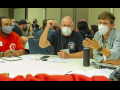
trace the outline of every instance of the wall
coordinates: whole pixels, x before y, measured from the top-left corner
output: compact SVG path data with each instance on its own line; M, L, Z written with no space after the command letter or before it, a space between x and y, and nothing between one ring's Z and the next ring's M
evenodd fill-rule
M76 22L77 22L81 19L85 19L87 23L88 21L88 14L89 8L77 8L76 15Z
M119 30L120 30L120 8L114 8L114 10L113 14L114 14L116 19L115 20L115 26L114 27Z
M28 19L32 20L31 21L32 24L33 22L33 20L36 19L38 20L38 25L42 26L43 16L43 8L28 8Z
M88 26L95 24L96 26L97 24L98 19L97 18L100 13L104 11L109 11L110 13L110 8L89 8L88 23Z
M20 21L21 19L25 19L25 8L14 8L13 11L14 9L13 13L14 11L13 17L16 21Z
M46 8L46 17L45 15L46 19L52 19L56 20L58 25L60 26L61 18L61 8Z
M76 8L76 13L75 17L76 15L76 20L74 21L75 23L75 31L77 28L77 24L76 23L81 19L85 19L85 20L88 24L88 16L89 12L88 14L89 8Z
M9 15L8 10L10 9L6 8L0 8L0 17L3 16L7 16L8 18Z
M110 13L111 9L112 8L46 8L46 18L50 18L55 19L58 23L58 25L60 25L62 17L69 15L70 16L74 19L76 19L75 22L76 20L75 24L79 21L77 20L84 19L88 22L88 26L93 25L91 24L96 24L97 26L97 20L98 22L97 18L100 13L104 11L109 11ZM43 8L28 8L28 12L27 10L28 14L27 12L26 17L29 17L27 18L31 20L31 23L35 17L36 18L38 19L38 23L41 27L42 26L43 14ZM114 8L114 10L113 14L114 14L116 19L115 22L115 28L118 28L116 29L120 30L120 24L119 26L120 17L120 8ZM13 16L12 8L0 8L0 16L8 16L12 19L13 18L12 14ZM75 14L74 10L76 9L76 14ZM75 18L74 15L76 15L76 16Z

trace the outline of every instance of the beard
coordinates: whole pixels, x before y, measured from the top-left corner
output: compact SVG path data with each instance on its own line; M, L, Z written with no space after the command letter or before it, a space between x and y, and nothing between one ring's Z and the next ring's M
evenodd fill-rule
M23 26L23 31L27 32L25 31L27 31L27 27L24 28Z

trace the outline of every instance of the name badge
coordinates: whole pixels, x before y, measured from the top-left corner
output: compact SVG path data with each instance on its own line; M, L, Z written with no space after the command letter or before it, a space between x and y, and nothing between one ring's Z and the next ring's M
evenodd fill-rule
M75 43L73 42L69 42L68 45L68 49L71 50L75 50Z
M0 41L0 46L3 46L2 41Z
M69 50L70 49L61 49L64 51L68 54L70 53Z

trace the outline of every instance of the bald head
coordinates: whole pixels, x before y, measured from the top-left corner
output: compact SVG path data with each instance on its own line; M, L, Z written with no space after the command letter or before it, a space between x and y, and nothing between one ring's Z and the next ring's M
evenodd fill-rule
M62 18L61 24L64 22L68 22L72 23L73 26L74 24L73 20L70 16L66 16Z
M72 18L69 16L65 16L64 18L63 16L61 23L62 35L65 36L70 36L71 35L74 28L74 24ZM71 30L71 33L68 35L67 35L62 32L67 32L65 31L64 30L63 28L67 28L65 27L69 28L68 31ZM66 30L66 29L65 29L65 30Z
M16 23L15 19L12 19L11 21L12 23Z

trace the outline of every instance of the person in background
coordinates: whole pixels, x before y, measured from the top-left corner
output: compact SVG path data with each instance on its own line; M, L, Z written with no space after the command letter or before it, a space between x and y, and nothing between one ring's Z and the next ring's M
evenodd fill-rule
M12 31L12 24L10 18L5 16L1 16L3 17L0 17L0 58L3 57L9 57L16 56L17 57L25 54L25 52L23 44L21 38L20 39L19 35Z
M118 66L120 63L120 31L115 28L114 29L115 22L114 24L115 18L115 17L112 13L105 11L101 13L98 16L98 29L99 31L95 33L94 38L95 39L89 40L91 39L87 38L83 41L83 45L89 47L93 49L93 56L94 60L98 61L96 62L107 63L112 64Z
M11 20L12 24L12 28L15 26L17 26L16 21L17 20L13 19Z
M32 27L33 29L36 28L34 29L39 30L39 26L40 27L37 23L37 19L34 19L33 22Z
M43 20L43 25L44 29L37 32L35 36L35 38L39 38L39 40L44 31L46 27L46 24L48 20L46 19ZM47 47L47 52L52 55L54 55L54 49L53 45L49 45L51 46ZM52 29L52 25L49 29L47 37L48 37L55 31Z
M86 37L90 39L92 39L94 36L90 30L89 30L87 22L83 19L82 19L77 23L78 33L80 33L82 36L84 40ZM90 58L93 59L93 49L90 49Z
M46 27L47 21L49 20L45 19L43 21L43 27L45 28L37 32L35 36L36 38L40 38ZM49 37L54 31L52 28L52 25L49 29L48 34Z
M54 19L53 30L58 31L56 30L60 30L60 28L57 24L57 20L56 22Z
M44 30L46 26L46 23L47 19L44 19L42 23L42 27L39 27L39 29Z
M89 31L90 29L92 33L95 34L98 30L98 25L91 25L89 29Z
M82 36L84 40L86 37L87 37L91 39L94 37L94 36L90 30L89 30L87 22L84 20L83 21L79 21L77 24L78 31Z
M25 34L27 36L28 36L28 32L30 32L30 36L33 36L33 32L34 34L31 21L28 19L26 19L27 23L27 30Z
M55 46L54 47L54 55L57 55L58 54L60 58L83 58L83 47L82 45L83 37L78 33L73 30L74 28L74 24L73 20L70 16L67 16L63 17L63 18L61 22L61 30L58 30L54 32L47 38L48 34L49 28L51 28L54 22L53 20L48 20L47 23L46 27L43 33L40 38L39 45L41 48L45 48L51 45Z
M78 27L75 28L77 28L76 32L80 31L79 30ZM79 20L80 23L80 21L84 21L86 20L83 19ZM77 25L79 23L76 23L76 27Z

